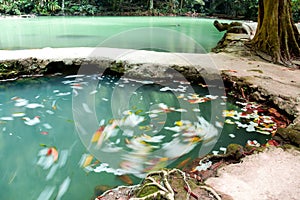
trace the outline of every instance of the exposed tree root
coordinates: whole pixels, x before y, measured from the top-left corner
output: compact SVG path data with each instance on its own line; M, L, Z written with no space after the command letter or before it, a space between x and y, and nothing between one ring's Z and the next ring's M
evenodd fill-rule
M214 197L218 200L223 200L221 198L213 188L206 186L202 185L204 186L198 186L202 189L204 189L213 194Z
M130 200L138 200L155 199L160 198L170 200L174 200L176 199L176 195L174 191L175 191L180 188L172 189L172 184L171 179L175 177L180 178L181 181L183 181L183 186L184 190L186 193L186 200L189 200L191 197L195 199L199 199L198 195L192 192L191 186L190 185L184 172L178 169L175 169L169 170L164 169L159 171L150 172L144 180L141 185L137 190L135 197L131 197ZM196 186L212 194L213 198L217 200L221 200L221 198L214 189L208 186L202 185L200 186ZM151 187L152 186L156 187L158 191L154 191L151 193L147 193L147 188ZM177 176L179 175L180 177Z
M206 185L197 185L195 180L187 177L185 173L178 169L162 169L162 170L150 172L139 185L128 187L127 191L124 187L119 187L116 189L110 190L106 192L102 195L97 197L96 199L99 200L103 199L108 200L116 199L137 200L154 200L158 199L173 200L180 200L184 199L188 200L193 199L199 200L198 199L222 200L221 199L220 195L212 188Z

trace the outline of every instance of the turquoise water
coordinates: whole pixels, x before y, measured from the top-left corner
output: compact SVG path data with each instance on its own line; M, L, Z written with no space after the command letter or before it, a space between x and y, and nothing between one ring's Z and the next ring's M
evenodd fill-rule
M0 49L10 50L19 49L31 49L49 47L91 47L100 46L135 49L148 49L162 51L200 53L204 53L210 51L222 37L223 33L218 32L213 25L213 19L208 19L177 17L36 17L38 18L14 19L0 19L1 26L0 39Z
M2 82L0 88L0 185L1 189L0 199L61 199L88 199L93 196L95 186L113 186L124 184L116 175L129 174L134 183L138 183L140 177L149 170L176 164L176 160L188 157L195 158L208 150L204 148L205 144L209 151L217 151L222 154L222 148L231 143L238 143L244 145L249 139L264 143L269 136L260 134L256 132L248 132L234 124L225 124L222 115L222 110L241 110L238 106L226 102L226 96L210 96L209 88L196 85L192 86L186 81L155 82L134 80L124 77L101 76L97 75L81 76L76 76L36 78L32 79L22 79L12 82ZM58 153L58 159L54 162L55 157L55 149ZM234 138L228 134L234 134ZM206 145L213 141L211 145Z

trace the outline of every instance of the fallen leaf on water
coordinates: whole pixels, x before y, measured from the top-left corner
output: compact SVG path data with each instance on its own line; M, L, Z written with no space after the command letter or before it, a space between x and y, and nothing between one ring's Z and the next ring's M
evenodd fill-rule
M275 140L268 140L268 141L265 145L266 147L273 146L279 146L280 144Z
M20 107L25 106L27 105L29 101L25 99L17 98L19 99L15 99L16 103L15 104L16 107Z
M119 178L119 179L125 183L131 185L133 184L133 182L129 176L127 175L121 175L117 177Z
M38 107L43 108L44 106L44 105L36 103L32 103L28 104L24 107L32 109L36 108L40 108Z
M259 144L256 140L250 141L252 140L248 140L247 143L248 146L260 147L260 142Z
M50 125L51 124L45 123L43 124L44 128L48 129L52 129L52 126Z
M56 148L54 147L50 147L48 150L46 155L48 156L52 155L50 156L53 156L53 160L54 162L58 160L58 152Z
M267 110L275 116L279 118L281 117L281 114L274 108L270 108Z
M56 200L60 200L63 195L65 194L69 187L71 180L69 177L67 177L60 186L59 189L58 193L56 197Z
M40 117L38 116L36 116L32 119L31 119L27 117L24 117L21 119L26 120L24 122L26 125L33 126L40 123Z
M182 99L180 98L184 98L184 94L179 94L181 95L177 96L177 98Z
M83 163L82 167L84 167L84 168L90 165L93 159L93 156L91 155L86 155L85 159Z
M202 138L198 136L196 136L191 138L188 140L192 143L197 143L203 140L202 139Z
M233 110L224 110L223 113L223 117L232 117L236 115L237 113L237 111Z
M143 112L143 110L139 110L135 111L135 114L137 115Z
M199 98L189 99L188 101L189 103L194 104L202 103L212 100L210 98L206 97L197 97Z
M126 144L130 144L131 143L128 138L125 138L125 142Z
M225 122L227 124L236 124L234 122L229 119L226 119Z
M99 139L105 127L104 126L100 126L99 128L94 134L91 140L92 143L97 142Z
M178 126L183 126L183 122L181 121L176 121L174 124Z
M13 113L12 116L15 117L24 117L26 114L22 112L16 112L18 113Z
M42 191L37 199L38 200L46 200L50 199L55 189L55 187L53 186L49 187L51 186L46 186L46 188Z
M187 164L190 160L192 158L188 158L184 160L177 165L176 168L181 168L187 165Z
M12 121L13 119L13 117L1 117L0 120L7 121Z
M200 83L198 85L204 88L207 88L208 86L208 85Z
M151 130L151 128L148 124L147 126L139 126L139 129L142 130L147 131Z

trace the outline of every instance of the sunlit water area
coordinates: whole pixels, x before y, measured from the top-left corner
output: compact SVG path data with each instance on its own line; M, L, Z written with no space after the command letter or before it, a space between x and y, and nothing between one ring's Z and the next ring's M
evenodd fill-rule
M182 52L189 53L205 53L210 51L222 37L223 33L218 32L213 25L213 19L206 19L186 17L38 17L34 18L6 18L0 19L1 26L0 41L0 49L10 50L23 49L32 49L50 47L93 47L100 46L133 49L144 49L160 51Z
M180 162L188 158L192 159L209 152L218 153L224 153L226 146L231 143L236 143L244 145L251 139L251 145L256 145L255 140L259 143L265 143L274 128L274 123L271 118L257 113L255 104L231 104L223 94L217 95L211 95L210 88L219 87L215 85L193 85L183 80L172 80L168 82L138 80L122 77L91 75L71 75L67 76L20 79L13 82L2 82L0 88L0 185L1 189L0 199L46 200L51 199L89 199L93 196L95 186L113 186L131 183L136 183L149 171L168 166L180 166Z

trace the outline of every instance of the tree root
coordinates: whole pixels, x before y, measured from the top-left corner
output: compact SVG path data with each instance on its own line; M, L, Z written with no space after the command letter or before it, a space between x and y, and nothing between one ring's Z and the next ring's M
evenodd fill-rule
M213 188L207 186L201 185L203 186L199 186L200 188L205 190L211 193L211 195L212 193L214 197L218 200L223 200L221 198Z
M141 200L165 199L167 200L184 199L188 200L193 199L201 199L201 197L210 197L209 199L221 200L221 198L216 191L212 188L208 186L204 185L199 186L193 180L188 178L184 172L178 169L161 169L163 170L150 172L144 179L141 184L134 186L127 186L129 187L122 186L115 189L109 190L104 193L96 198L97 200L104 199L112 200L115 199Z
M157 199L158 197L163 198L169 200L175 200L175 191L177 191L172 188L172 182L169 181L172 179L171 175L174 175L176 178L176 173L181 177L180 180L183 181L183 188L186 192L186 200L189 200L191 196L192 197L196 199L197 199L201 198L196 195L198 194L193 193L189 183L188 182L186 175L184 172L178 169L174 169L170 170L162 169L164 170L150 172L146 177L143 182L138 189L137 187L136 190L136 195L135 195L129 199L132 200L136 200ZM207 191L211 194L212 194L214 199L219 200L221 200L221 198L217 193L216 191L211 188L212 187L201 185L203 186L199 186L199 188ZM154 191L151 193L147 194L147 188L152 186L155 186L158 190L159 191Z

